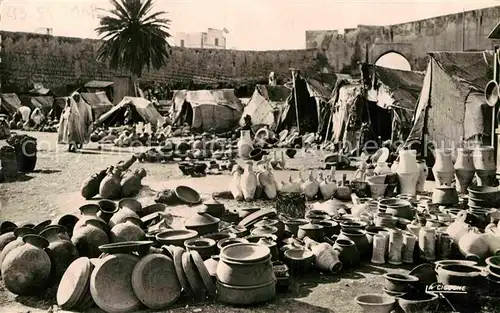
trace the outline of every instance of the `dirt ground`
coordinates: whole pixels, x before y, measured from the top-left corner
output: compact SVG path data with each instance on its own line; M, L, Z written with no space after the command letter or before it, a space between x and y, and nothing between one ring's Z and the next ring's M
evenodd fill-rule
M108 147L100 149L97 144L90 144L80 153L66 153L67 146L56 145L56 133L29 133L37 138L39 146L38 159L35 173L29 174L16 182L0 184L0 220L11 220L17 222L31 222L35 223L52 218L63 213L78 212L78 207L85 203L79 193L81 183L91 174L130 156L131 149L121 149ZM404 272L410 268L376 267L369 264L352 271L347 271L335 276L321 275L315 273L292 280L289 291L279 295L276 301L262 306L247 308L234 308L215 303L208 303L192 305L187 301L181 302L178 307L167 312L286 312L319 313L324 312L353 313L361 311L354 301L355 296L365 293L381 293L383 285L382 275L387 272ZM145 205L151 203L156 190L174 187L181 184L193 187L206 199L213 192L226 190L229 180L229 175L212 176L201 178L185 178L175 164L158 164L136 163L133 168L144 167L149 174L143 181L144 189L139 200ZM52 296L41 299L16 296L6 291L0 282L0 312L57 312L51 307L56 304ZM301 152L293 159L287 159L287 167L290 171L275 172L278 181L287 179L289 175L296 176L299 169L318 168L321 164L321 156L314 152ZM195 212L194 208L179 206L171 209L174 216L178 216L180 221ZM225 206L232 207L242 205L229 200ZM94 308L90 312L103 312ZM0 140L0 146L5 143ZM493 312L488 310L482 312Z

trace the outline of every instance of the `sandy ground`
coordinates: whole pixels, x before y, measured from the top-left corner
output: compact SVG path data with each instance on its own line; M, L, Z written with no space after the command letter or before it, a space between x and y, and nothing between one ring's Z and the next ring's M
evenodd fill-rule
M2 220L10 220L18 222L37 222L54 217L62 213L77 212L79 207L86 202L79 194L80 185L86 177L100 169L124 159L131 155L130 149L107 148L102 150L95 144L90 144L80 153L66 153L67 147L56 144L56 133L29 133L38 138L39 148L36 171L16 182L0 184L0 216ZM367 265L353 271L348 271L335 276L313 274L292 280L289 292L279 296L277 300L269 304L250 308L233 308L214 303L192 305L182 304L168 312L312 312L316 313L327 312L362 312L354 302L355 297L363 293L381 293L383 284L382 273L395 271L402 272L405 268L394 268L390 266L378 267ZM181 184L193 187L206 199L211 193L227 189L229 175L211 176L203 178L185 178L175 164L146 164L136 163L132 168L143 167L149 172L143 183L145 187L140 199L144 205L149 204L156 191L162 188L171 188ZM0 283L0 312L44 312L51 309L55 302L52 298L39 299L16 296L6 291ZM321 157L312 152L306 153L300 152L295 159L287 159L287 167L293 170L275 172L278 181L287 179L289 175L296 176L299 169L316 168L321 165ZM173 214L179 217L179 221L195 212L194 208L180 206L171 209ZM236 207L242 205L233 201L228 201L226 207ZM97 309L92 309L93 312L102 312Z

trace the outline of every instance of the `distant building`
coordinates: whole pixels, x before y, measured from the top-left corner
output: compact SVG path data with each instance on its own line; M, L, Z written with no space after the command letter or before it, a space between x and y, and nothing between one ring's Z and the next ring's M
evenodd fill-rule
M208 28L207 32L183 33L185 32L178 33L176 34L175 41L176 46L180 47L193 48L219 49L226 49L226 39L224 30L220 30L211 28Z

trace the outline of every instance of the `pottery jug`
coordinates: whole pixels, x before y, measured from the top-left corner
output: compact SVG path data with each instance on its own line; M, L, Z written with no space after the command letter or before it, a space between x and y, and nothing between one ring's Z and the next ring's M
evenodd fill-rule
M337 239L348 239L354 242L356 246L362 260L367 260L371 257L372 253L372 247L369 241L365 231L360 229L342 229Z
M71 263L79 257L79 254L77 249L70 239L64 227L57 225L53 225L48 227L39 234L49 242L47 253L51 259L52 267L51 275L53 283L58 283Z
M139 192L142 187L141 183L143 178L146 177L147 173L143 167L134 171L130 171L126 173L120 181L121 191L121 197L130 197L135 196Z
M473 150L464 148L457 148L457 157L456 161L454 165L456 179L456 183L457 191L461 193L467 193L467 189L472 183L474 177L475 169L473 161Z
M339 252L333 248L330 244L326 243L320 243L311 239L307 237L303 239L308 249L310 249L315 256L315 267L324 272L337 273L342 269L342 264L339 258Z
M140 241L145 240L145 233L140 226L141 224L141 220L134 217L127 217L124 223L120 223L114 226L111 230L109 235L110 237L110 241L114 243L118 242L133 241Z
M478 170L496 170L495 157L494 149L493 147L485 146L481 146L483 147L478 147L474 149L473 154L473 164L475 169Z
M424 191L425 183L427 179L428 175L428 167L425 161L426 160L418 160L417 162L419 170L419 174L416 187L416 191L418 192L422 192Z
M446 149L442 148L443 149L435 149L435 163L432 169L434 176L437 187L446 184L451 185L454 179L455 169L452 160L452 154L450 149Z
M122 172L119 168L113 167L111 166L108 170L106 177L102 180L99 189L99 194L102 198L107 199L116 199L120 197L121 193L121 188L120 184Z
M377 163L374 169L374 173L377 175L387 175L392 173L391 169L387 164L386 162L377 162Z
M425 226L420 229L418 243L419 241L420 256L422 260L427 261L434 261L436 258L436 234L435 229L430 227Z
M257 187L257 178L253 170L253 163L251 162L246 162L245 167L243 174L241 174L240 183L240 188L242 192L244 200L246 201L250 201L254 200L255 195Z
M402 262L405 263L410 264L414 263L414 249L417 241L417 237L411 233L407 232L404 232L403 235L402 259Z
M390 231L389 242L389 246L388 257L389 255L388 263L395 265L399 265L402 264L402 258L403 238L403 234L400 230L394 229Z
M315 198L319 191L319 186L318 182L314 179L312 170L310 170L309 173L308 178L302 183L301 188L302 193L305 195L307 200L311 200Z
M487 242L484 239L477 228L474 227L470 228L468 233L462 236L458 244L459 249L462 254L467 260L471 260L478 261L485 258L489 250Z
M138 214L133 210L132 206L128 206L122 205L124 206L119 207L118 211L113 215L109 221L109 227L112 228L118 224L125 222L127 218L132 217L140 220L140 218ZM136 200L130 202L132 202L132 203L136 202Z
M76 230L74 232L71 240L76 247L79 252L80 256L85 256L91 258L97 258L101 253L99 246L109 243L109 239L107 233L103 230L103 226L104 222L94 219L89 219L85 221L84 225Z
M339 260L341 261L343 268L351 268L356 266L360 264L360 256L357 248L354 242L350 240L346 239L337 239L333 245L333 249L339 252Z
M16 238L16 239L10 242L1 250L0 255L0 267L7 254L16 248L20 246L24 245L23 237L26 235L31 234L36 234L36 233L32 228L24 227L17 227L13 232Z
M249 130L242 130L241 133L240 138L237 144L238 150L238 156L243 159L248 159L250 153L253 149L253 142L251 138L251 134Z
M1 269L2 278L6 289L15 294L20 295L28 295L45 288L51 272L51 261L49 255L43 250L48 247L49 243L46 239L37 235L30 234L23 237L25 244L14 249L6 256L2 264Z
M371 263L378 264L384 264L385 262L385 256L387 247L386 246L386 239L384 235L380 234L374 234L372 238L372 242L373 242Z
M420 174L418 165L416 159L416 150L401 150L399 153L399 163L397 171L398 179L400 186L400 194L416 195L416 187L418 180Z
M75 225L73 229L73 233L74 232L79 228L83 226L87 220L91 219L98 220L106 224L106 223L102 218L98 217L98 213L100 210L100 208L98 204L88 204L81 206L79 209L81 213L80 219L79 220ZM105 230L107 229L107 225L102 225L103 229Z

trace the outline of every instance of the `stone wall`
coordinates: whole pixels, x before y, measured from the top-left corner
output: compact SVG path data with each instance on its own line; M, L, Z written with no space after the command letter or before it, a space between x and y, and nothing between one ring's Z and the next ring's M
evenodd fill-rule
M112 80L113 75L123 75L127 72L110 71L105 64L96 61L96 53L100 44L98 40L52 36L29 33L1 32L3 44L0 74L3 89L24 88L34 83L40 83L50 88L58 88L64 86L81 84L91 80ZM271 71L276 72L281 78L290 76L289 68L293 67L301 69L316 68L318 64L325 61L318 61L318 50L314 49L302 50L256 51L221 50L180 48L174 47L172 51L172 55L166 66L160 70L144 71L142 81L156 81L171 84L188 84L243 83L248 81L265 80Z
M349 69L356 66L357 62L361 61L374 63L379 57L388 52L396 52L405 56L415 70L425 70L426 64L426 53L432 51L472 51L493 49L495 43L487 38L489 33L499 21L500 15L500 6L482 9L406 23L386 26L369 26L361 25L354 29L344 29L344 35L335 30L313 31L306 31L306 48L314 48L324 51L331 65L338 69Z

